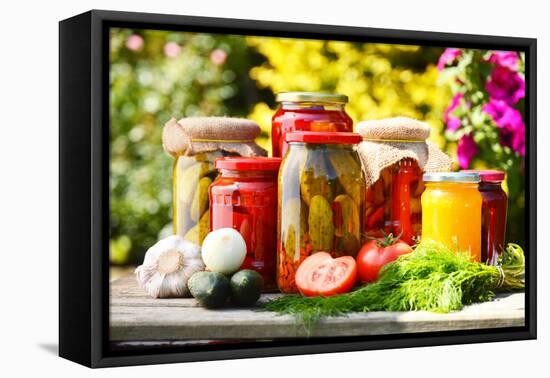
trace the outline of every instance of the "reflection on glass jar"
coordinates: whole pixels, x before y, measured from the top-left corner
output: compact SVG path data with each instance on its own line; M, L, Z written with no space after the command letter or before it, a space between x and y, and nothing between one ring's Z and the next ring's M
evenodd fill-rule
M277 209L277 177L281 162L281 158L252 158L230 157L216 160L215 165L219 171L219 175L210 187L211 214L210 219L211 230L228 227L236 229L244 238L247 248L247 254L241 269L252 269L261 274L264 280L264 291L272 291L276 289L275 278L276 261Z
M285 140L285 133L293 131L341 132L349 132L353 131L353 121L345 111L344 107L348 100L347 96L338 94L332 94L309 92L286 92L277 94L276 101L280 103L279 107L272 119L272 154L276 157L283 157L286 151L287 147Z
M478 190L479 177L477 173L449 172L445 173L426 173L423 177L426 187L422 199L422 238L434 240L443 244L453 251L469 252L474 260L479 262L481 258L481 223L482 197Z
M289 144L289 149L283 161L279 177L277 281L279 289L286 293L298 292L295 282L295 274L298 267L304 259L314 252L323 251L330 253L333 257L356 254L362 243L361 231L365 183L359 158L354 147L362 138L357 134L351 133L315 132L294 132L286 134L286 140Z

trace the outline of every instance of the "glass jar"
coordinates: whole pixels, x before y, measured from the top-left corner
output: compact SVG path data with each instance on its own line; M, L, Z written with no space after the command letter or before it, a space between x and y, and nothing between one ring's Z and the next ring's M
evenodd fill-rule
M209 209L208 188L218 174L214 167L214 160L220 157L232 155L224 151L200 152L195 155L180 155L175 160L173 168L173 227L174 233L181 236L185 239L200 245L209 231Z
M382 237L384 233L391 233L395 236L399 235L402 240L411 245L415 243L421 233L422 220L421 215L421 196L425 187L422 180L422 172L415 159L405 158L381 171L379 179L366 190L365 203L365 218L364 231L366 236L373 237Z
M505 239L507 208L507 196L502 188L501 184L505 177L505 172L496 170L468 170L462 172L474 172L479 174L480 178L479 190L483 199L482 210L482 220L481 231L482 235L481 244L481 261L491 265L496 265L505 245Z
M422 238L434 240L443 244L453 251L462 251L471 253L473 261L479 262L481 258L481 223L482 197L478 189L479 177L478 173L447 172L443 173L425 173L423 177L426 188L421 198L422 208Z
M281 158L249 157L229 157L215 160L215 166L219 171L219 175L209 189L211 207L210 214L210 229L215 230L220 228L231 227L240 232L246 242L247 254L241 269L252 269L261 274L264 280L264 291L272 291L276 289L275 278L276 261L277 211L277 177L281 162Z
M272 156L277 157L283 157L286 151L287 147L285 140L285 133L293 131L342 132L353 132L353 121L345 111L345 105L348 101L348 97L340 94L332 94L308 92L286 92L277 94L276 101L280 103L279 107L272 119Z
M283 160L279 176L279 188L277 240L277 281L279 289L285 293L294 293L298 291L295 282L295 273L302 261L311 254L320 251L328 252L334 257L346 255L355 256L361 245L362 240L361 231L365 183L359 157L354 147L362 140L360 134L333 132L302 132L288 132L285 137L289 145L289 149Z
M260 127L254 122L246 119L227 117L190 117L177 120L173 117L164 125L162 133L162 144L165 151L175 158L173 169L173 227L174 233L189 241L201 245L209 230L209 207L208 188L217 175L214 165L214 160L220 157L229 156L264 156L268 153L256 144L255 140L261 133Z

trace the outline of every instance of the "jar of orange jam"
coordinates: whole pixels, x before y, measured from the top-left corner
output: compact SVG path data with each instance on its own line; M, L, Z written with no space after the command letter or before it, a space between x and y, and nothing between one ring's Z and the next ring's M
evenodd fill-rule
M422 210L422 239L430 239L442 243L450 249L456 251L470 252L473 260L479 262L481 258L481 223L482 197L478 189L479 177L478 173L450 172L438 172L436 173L424 173L423 178L426 188L421 198Z

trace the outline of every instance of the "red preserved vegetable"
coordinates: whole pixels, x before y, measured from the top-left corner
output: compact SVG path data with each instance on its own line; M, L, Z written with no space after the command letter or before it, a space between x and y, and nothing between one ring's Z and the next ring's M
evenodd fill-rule
M276 289L275 279L276 269L277 225L277 177L281 159L277 158L247 158L230 157L215 160L215 167L221 172L210 187L210 227L211 231L221 228L231 227L240 232L246 242L247 254L241 269L252 269L261 274L264 280L264 291L272 291Z
M285 133L293 131L343 132L351 132L353 129L353 121L345 111L344 107L348 100L347 96L335 94L316 93L304 92L288 92L278 94L276 100L281 104L272 119L272 154L276 157L283 157L286 151L287 147L285 140Z
M414 244L421 232L421 196L424 190L424 185L421 178L423 173L414 159L404 159L395 164L383 169L380 173L380 178L366 191L365 212L365 234L370 237L382 237L384 232L399 235L401 239L410 245Z
M413 245L422 233L422 207L421 198L425 188L422 178L424 172L446 172L452 167L452 159L444 153L434 144L428 141L432 127L427 123L405 117L396 117L384 119L363 121L356 126L363 139L357 148L363 164L367 188L364 219L364 232L366 236L378 238L382 237L383 233L397 235L409 245Z

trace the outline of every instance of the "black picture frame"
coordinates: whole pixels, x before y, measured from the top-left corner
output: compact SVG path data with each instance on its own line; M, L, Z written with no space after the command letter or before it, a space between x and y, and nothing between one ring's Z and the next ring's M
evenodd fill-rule
M90 367L100 367L225 359L334 352L532 339L536 338L536 114L536 39L463 34L275 22L93 10L59 22L59 147L59 207L59 356ZM298 340L267 343L246 343L213 348L180 349L174 348L126 352L111 352L108 347L109 303L109 95L108 29L118 27L308 38L492 49L525 51L526 69L525 117L527 126L526 181L526 255L526 314L525 327L362 337Z

